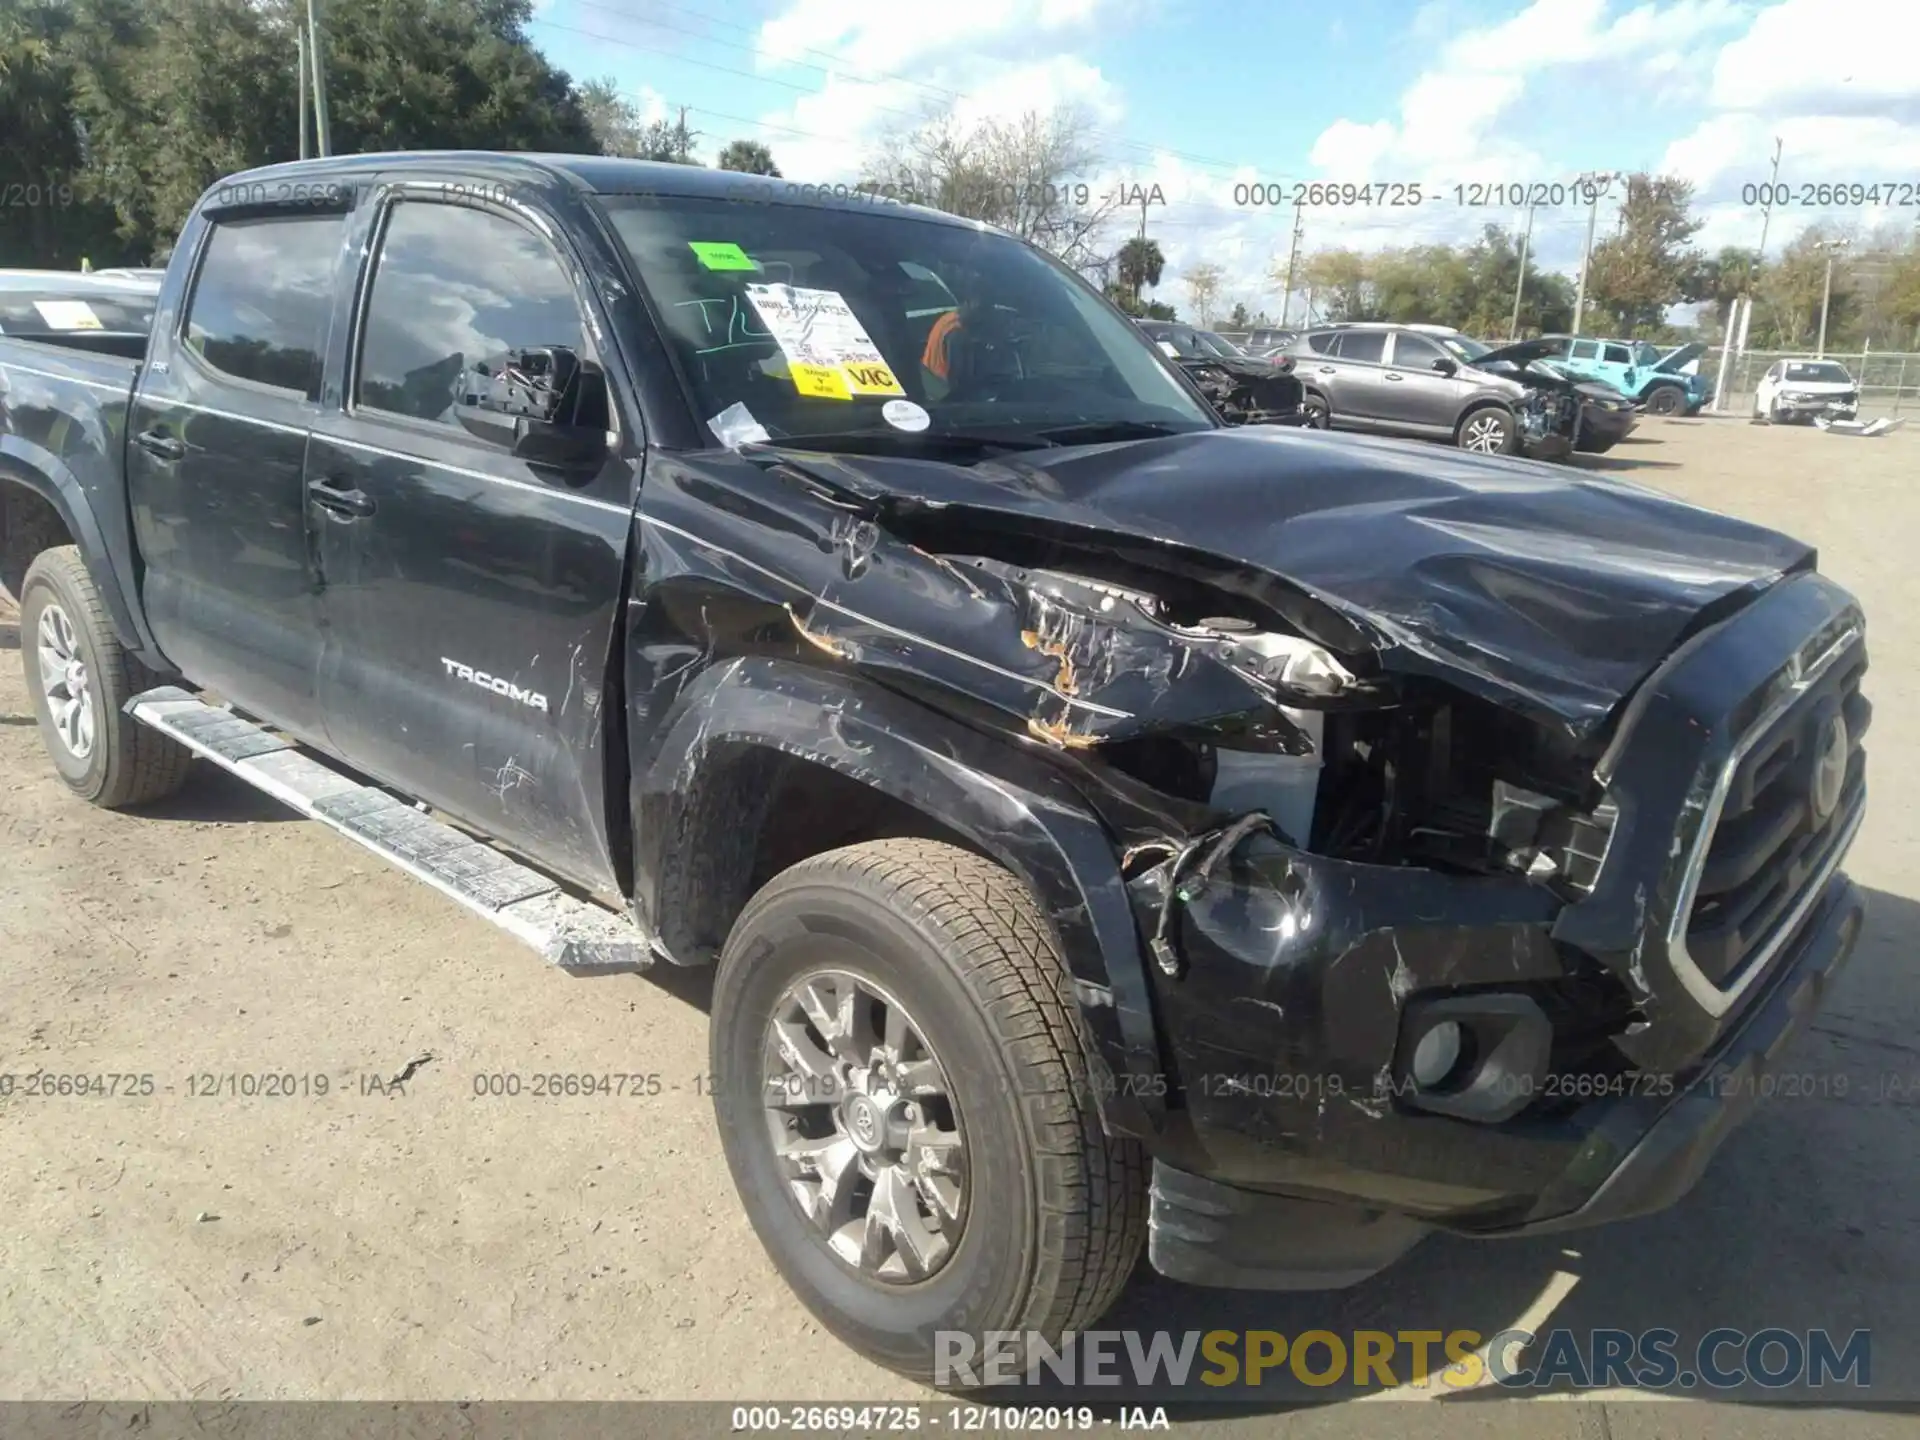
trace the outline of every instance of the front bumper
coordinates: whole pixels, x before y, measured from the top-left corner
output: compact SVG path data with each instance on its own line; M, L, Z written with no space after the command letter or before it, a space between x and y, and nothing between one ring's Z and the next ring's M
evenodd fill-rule
M1314 1234L1328 1260L1311 1273L1351 1277L1434 1227L1487 1236L1593 1223L1658 1208L1684 1192L1756 1095L1755 1084L1851 950L1861 922L1861 897L1839 871L1865 810L1864 630L1852 598L1818 574L1786 579L1680 648L1640 689L1601 768L1620 815L1590 893L1574 904L1522 879L1342 862L1261 839L1243 842L1230 869L1179 908L1184 967L1150 977L1170 1061L1169 1127L1155 1140L1161 1259L1185 1279L1205 1273L1201 1260L1178 1258L1213 1231L1258 1285L1281 1284L1286 1234ZM1494 1051L1479 1046L1478 1073L1520 1078L1507 1103L1464 1108L1412 1084L1408 1051L1436 1009L1513 1014L1531 1007L1552 1040L1525 1062L1487 1071ZM1128 883L1143 924L1164 898L1164 866ZM1327 1238L1345 1225L1367 1230L1344 1247ZM1816 803L1801 784L1837 786ZM1265 1233L1266 1263L1245 1249Z
M1339 1204L1229 1186L1156 1161L1150 1227L1150 1258L1157 1272L1185 1283L1251 1289L1337 1288L1359 1282L1394 1261L1434 1227L1485 1238L1517 1237L1593 1226L1659 1211L1683 1197L1698 1181L1715 1151L1756 1106L1791 1041L1818 1011L1857 941L1866 914L1863 894L1845 875L1834 875L1761 998L1746 1012L1741 1026L1675 1096L1632 1095L1591 1102L1576 1117L1585 1141L1565 1145L1563 1169L1545 1185L1529 1215L1502 1223L1476 1224L1472 1216L1421 1218L1375 1204Z
M1853 418L1857 416L1859 406L1857 400L1839 400L1822 397L1798 398L1778 397L1772 402L1771 411L1776 415L1795 418L1827 415L1837 418Z

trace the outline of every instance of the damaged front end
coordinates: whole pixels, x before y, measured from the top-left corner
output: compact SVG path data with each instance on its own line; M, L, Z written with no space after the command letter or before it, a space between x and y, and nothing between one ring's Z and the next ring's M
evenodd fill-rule
M1858 924L1858 898L1837 868L1864 809L1865 653L1858 609L1796 541L1625 485L1371 441L1240 428L1007 457L968 466L768 449L760 462L792 484L792 532L823 504L831 514L782 603L796 644L1045 756L1072 780L1112 841L1140 952L1107 961L1141 969L1167 1088L1156 1132L1156 1264L1182 1279L1279 1285L1300 1258L1182 1240L1178 1213L1240 1213L1255 1198L1395 1217L1358 1240L1253 1207L1248 1235L1297 1229L1329 1244L1318 1282L1375 1269L1429 1225L1497 1234L1649 1209L1710 1150L1722 1117L1680 1166L1632 1161L1666 1116L1712 1072L1776 1053L1776 1033L1845 957Z
M1293 373L1291 356L1278 360L1206 356L1179 359L1175 361L1200 390L1213 410L1229 425L1269 424L1278 425L1302 425L1306 419L1302 407L1305 387Z

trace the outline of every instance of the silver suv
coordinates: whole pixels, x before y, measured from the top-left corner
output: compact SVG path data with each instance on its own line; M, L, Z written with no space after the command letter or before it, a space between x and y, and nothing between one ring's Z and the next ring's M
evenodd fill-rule
M1443 327L1382 324L1342 324L1309 330L1282 350L1295 358L1295 372L1306 388L1302 405L1311 426L1448 440L1473 452L1561 458L1572 450L1580 407L1566 379L1530 368L1530 362L1551 352L1553 346L1534 340L1496 350Z

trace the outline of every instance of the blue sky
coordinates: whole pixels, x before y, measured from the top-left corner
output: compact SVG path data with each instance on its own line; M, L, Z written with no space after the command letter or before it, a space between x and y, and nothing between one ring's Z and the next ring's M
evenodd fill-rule
M1740 187L1766 179L1775 136L1783 141L1782 181L1920 181L1920 87L1909 60L1920 0L1163 0L893 0L870 6L827 0L541 0L531 38L576 78L610 77L651 115L685 106L708 159L724 140L745 135L767 142L790 178L851 180L884 132L949 105L963 122L1074 105L1092 119L1103 160L1091 177L1096 192L1156 184L1168 203L1150 208L1148 226L1170 258L1167 288L1178 304L1180 272L1205 260L1226 268L1228 296L1277 312L1272 270L1286 255L1294 212L1236 203L1237 187L1263 181L1420 182L1421 206L1316 208L1303 216L1303 250L1471 237L1488 220L1520 226L1524 211L1457 204L1455 184L1561 185L1582 172L1651 169L1684 175L1698 184L1704 245L1757 243L1762 216ZM1577 269L1588 212L1567 202L1535 213L1532 245L1544 266ZM1824 217L1861 227L1920 219L1920 209L1863 208ZM1792 206L1773 215L1770 250L1826 212ZM1596 217L1603 234L1614 214L1604 200Z

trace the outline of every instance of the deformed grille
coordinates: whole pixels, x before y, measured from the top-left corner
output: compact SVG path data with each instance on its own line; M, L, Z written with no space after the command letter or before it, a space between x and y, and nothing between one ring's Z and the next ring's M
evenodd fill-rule
M1769 942L1804 912L1808 889L1830 872L1837 853L1850 839L1864 799L1865 759L1861 744L1872 710L1860 687L1867 661L1856 629L1831 638L1743 741L1729 775L1723 778L1717 822L1700 864L1685 932L1685 955L1713 987L1739 990L1755 954L1773 949Z

